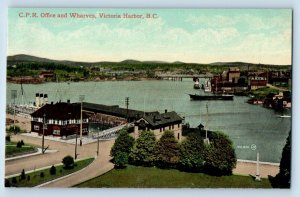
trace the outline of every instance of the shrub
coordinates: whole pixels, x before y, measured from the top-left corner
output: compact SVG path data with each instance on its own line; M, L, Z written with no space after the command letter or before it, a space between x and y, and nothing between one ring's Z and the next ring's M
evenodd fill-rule
M27 181L30 181L30 175L27 176Z
M12 132L19 133L21 130L19 126L15 125L15 129L14 126L13 125L9 127L8 130L10 132Z
M25 170L23 169L20 176L21 180L25 180L26 178Z
M62 163L63 163L65 168L68 169L75 167L74 166L74 161L73 157L68 155L69 156L65 156L62 161Z
M20 143L22 146L25 145L23 140L21 140Z
M134 144L134 145L129 156L130 160L130 163L137 165L150 166L152 166L154 163L155 158L154 154L154 150L155 144L156 143L154 134L150 131L142 131L139 137Z
M205 162L204 160L205 156L205 146L203 142L203 138L198 134L190 134L182 143L180 147L180 157L179 164L181 169L187 171L194 171L198 172L201 171L203 166Z
M179 145L177 141L174 136L174 132L170 131L165 131L161 138L160 139L156 144L154 152L155 152L155 157L156 162L155 162L158 167L165 168L174 168L176 167L179 160Z
M9 134L5 136L7 137L5 138L6 140L6 142L11 142L11 136Z
M41 178L44 178L44 172L41 172L40 175Z
M9 179L5 179L5 187L11 187L11 185Z
M18 141L16 147L18 148L22 148L22 144L21 141Z
M12 181L13 184L17 184L17 180L15 176L14 178L13 176Z
M128 154L124 152L119 152L115 154L114 160L115 168L125 168L128 163Z
M228 136L220 132L216 132L212 139L211 140L210 146L207 147L207 149L205 161L206 161L205 166L205 172L212 175L218 176L227 175L231 175L233 169L236 165L236 161L237 161L234 149L231 141Z
M52 167L50 169L50 173L51 175L55 175L56 173L56 168L53 164Z

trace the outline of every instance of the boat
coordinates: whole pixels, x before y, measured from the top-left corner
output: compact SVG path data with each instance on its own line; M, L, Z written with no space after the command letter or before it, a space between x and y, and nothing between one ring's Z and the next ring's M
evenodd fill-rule
M195 81L194 85L194 89L200 89L200 85L198 80L196 81Z
M211 84L209 80L206 82L206 84L204 88L204 92L211 92Z
M279 118L291 118L291 116L289 115L283 115L279 116Z
M189 94L189 95L192 101L193 100L233 100L234 95L220 94L222 95L205 95L193 94Z

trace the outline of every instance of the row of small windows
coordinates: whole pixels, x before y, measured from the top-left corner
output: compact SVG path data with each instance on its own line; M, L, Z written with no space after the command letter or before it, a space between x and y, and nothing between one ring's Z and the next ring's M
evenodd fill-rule
M48 119L47 121L46 119L46 124L55 124L60 125L75 124L80 124L80 120L78 119L73 119L67 120L61 121L63 120L58 120ZM32 118L32 121L39 122L43 123L43 118ZM88 123L88 119L83 119L82 123L83 122L84 123Z

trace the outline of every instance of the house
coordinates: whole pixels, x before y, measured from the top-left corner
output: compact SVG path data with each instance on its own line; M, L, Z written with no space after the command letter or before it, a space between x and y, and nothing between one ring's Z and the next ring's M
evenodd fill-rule
M43 71L39 74L39 78L53 78L54 74L53 71Z
M250 77L248 83L249 86L251 90L254 90L260 88L266 87L267 83L267 78L263 77Z
M148 130L153 131L154 135L155 135L156 139L158 139L162 136L163 132L167 130L174 131L174 135L177 140L181 142L182 136L182 123L183 119L175 112L173 111L168 113L166 109L164 114L159 113L159 112L147 114L135 122L134 133L134 137L138 139L139 131Z
M31 131L36 132L40 135L43 134L43 129L44 131L44 135L63 136L67 136L81 133L80 132L80 124L81 120L80 116L81 108L81 103L59 102L55 104L52 103L44 105L40 108L31 114ZM88 120L89 114L83 111L82 116L82 134L87 136L88 132ZM44 124L44 128L43 127Z
M235 83L235 84L239 82L238 81L240 77L240 69L236 67L230 67L227 73L227 80L228 82Z

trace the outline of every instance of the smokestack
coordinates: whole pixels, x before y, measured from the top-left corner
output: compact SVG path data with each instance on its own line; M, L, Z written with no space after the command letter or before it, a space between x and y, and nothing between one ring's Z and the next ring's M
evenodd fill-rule
M35 106L38 107L39 107L39 93L36 93Z
M44 105L43 100L43 94L40 94L39 97L39 105L40 107Z
M48 104L48 98L47 94L44 94L44 105Z

